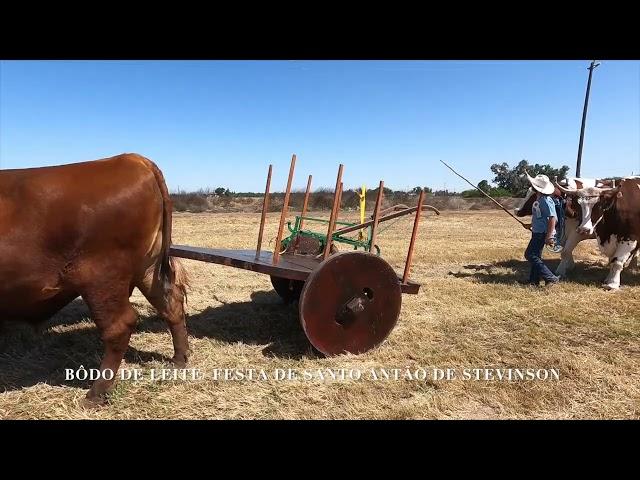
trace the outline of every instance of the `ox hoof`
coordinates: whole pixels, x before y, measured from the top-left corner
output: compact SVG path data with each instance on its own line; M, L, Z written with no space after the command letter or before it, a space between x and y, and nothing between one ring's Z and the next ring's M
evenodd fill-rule
M181 355L176 355L172 358L172 362L176 367L180 368L184 368L186 367L189 355L187 354L179 354Z
M609 291L616 291L620 289L619 285L611 284L603 284L602 286L604 290Z
M88 394L80 403L83 408L94 410L103 407L107 404L107 399L103 396L96 396Z

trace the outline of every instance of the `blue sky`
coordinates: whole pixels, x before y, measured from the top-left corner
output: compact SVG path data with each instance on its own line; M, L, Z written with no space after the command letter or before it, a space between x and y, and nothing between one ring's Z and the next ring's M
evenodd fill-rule
M273 190L284 190L291 154L298 154L295 188L304 188L308 173L314 174L314 186L334 186L338 163L345 164L344 187L366 184L374 188L381 178L390 188L403 189L418 185L462 191L467 185L438 162L442 158L474 181L493 178L488 167L493 163L515 164L523 158L532 163L568 164L574 172L589 61L456 61L0 61L0 168L35 167L103 158L125 152L136 152L151 158L163 169L170 190L225 186L234 191L263 191L268 163L274 163ZM583 177L640 174L640 61L605 61L594 71L583 153Z

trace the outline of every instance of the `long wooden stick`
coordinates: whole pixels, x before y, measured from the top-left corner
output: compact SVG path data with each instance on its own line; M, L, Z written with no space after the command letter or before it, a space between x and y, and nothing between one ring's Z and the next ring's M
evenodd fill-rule
M280 220L279 227L276 240L276 243L274 247L273 260L274 265L278 263L280 255L281 242L283 234L285 220L287 215L292 182L295 167L296 159L296 155L294 154L291 160L290 168L286 190Z
M503 210L518 222L526 229L529 230L529 226L514 216L511 212L498 202L485 192L472 183L464 177L458 173L444 161L440 160L441 162L455 174L464 180L474 188L480 192L501 208Z
M260 228L258 237L258 241L256 251L256 258L259 258L261 250L263 235L265 221L268 208L269 200L270 185L272 173L272 165L269 165L266 185L261 218Z

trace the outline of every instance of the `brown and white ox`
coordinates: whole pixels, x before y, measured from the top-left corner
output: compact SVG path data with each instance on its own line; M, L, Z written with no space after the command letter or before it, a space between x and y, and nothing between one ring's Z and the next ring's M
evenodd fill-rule
M578 233L582 235L595 235L601 252L609 258L610 268L609 274L603 282L603 288L614 290L620 288L620 276L623 269L630 264L637 253L640 239L640 177L626 177L621 180L615 188L611 187L600 188L596 187L568 188L558 185L559 189L577 202L581 209L581 221L577 229Z
M90 405L102 402L114 383L107 370L117 373L137 321L137 315L129 300L136 286L167 322L173 338L175 364L184 366L189 353L184 311L186 276L180 264L168 255L171 242L172 206L162 173L153 162L137 154L123 154L108 159L50 167L0 170L0 321L15 320L38 324L51 316L80 295L86 302L104 343L105 353L99 369L106 373L93 383L87 395Z
M595 238L595 234L577 231L581 220L581 212L580 207L574 197L569 196L567 200L565 208L565 223L562 241L563 248L561 254L561 261L556 270L555 274L560 277L566 277L567 273L571 271L575 268L575 262L573 256L573 252L575 248L581 241ZM571 177L561 181L564 185L572 190L576 190L580 188L595 187L603 187L610 182L607 180L603 180ZM527 216L532 214L532 206L536 197L536 191L529 187L529 191L521 203L520 207L515 209L515 214L520 217Z

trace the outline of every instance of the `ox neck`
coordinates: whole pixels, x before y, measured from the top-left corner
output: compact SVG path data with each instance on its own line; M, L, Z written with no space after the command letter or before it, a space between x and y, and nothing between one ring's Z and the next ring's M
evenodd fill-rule
M613 199L609 205L607 207L602 209L602 212L600 216L596 222L594 223L593 228L594 232L600 222L603 222L605 216L607 212L613 208L614 208L615 204L615 199Z

